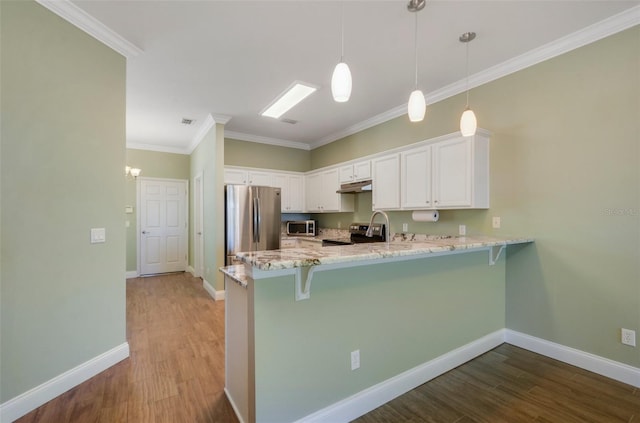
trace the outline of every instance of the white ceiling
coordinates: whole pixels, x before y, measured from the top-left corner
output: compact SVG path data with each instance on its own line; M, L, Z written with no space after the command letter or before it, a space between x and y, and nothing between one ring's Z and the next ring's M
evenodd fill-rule
M95 1L73 0L73 4L140 49L139 55L127 53L127 146L188 153L209 115L231 117L224 129L233 137L311 149L373 124L402 114L413 85L413 41L414 15L406 10L406 1L344 1L345 57L353 76L353 91L349 103L335 103L331 98L330 82L332 71L340 57L340 1ZM463 1L429 0L419 15L419 86L427 95L428 104L464 90L465 66L465 46L457 40L462 32L475 31L478 37L470 45L470 68L472 85L478 84L575 47L578 43L590 42L638 22L638 1L593 0L551 1ZM260 116L259 112L296 79L321 86L319 91L282 116L299 122L291 124ZM181 125L182 117L196 119L192 126ZM593 33L594 24L603 30L587 37L576 35Z

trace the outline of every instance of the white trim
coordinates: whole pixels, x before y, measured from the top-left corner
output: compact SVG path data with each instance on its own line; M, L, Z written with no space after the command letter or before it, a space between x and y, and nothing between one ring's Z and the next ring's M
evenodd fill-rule
M244 421L240 412L231 395L225 385L224 392L232 407L235 413L237 419L238 419L240 423L244 423Z
M432 379L447 372L464 363L504 343L504 328L444 354L436 358L384 381L300 419L295 423L332 422L348 422L382 405Z
M137 270L133 271L126 271L125 277L127 278L125 279L134 278L135 278L139 276L139 274Z
M197 277L195 273L195 269L190 265L188 265L186 271L192 275L193 277Z
M203 286L204 288L215 301L221 301L225 300L225 292L224 290L218 291L207 281L203 278Z
M640 388L640 369L632 366L559 344L529 335L508 329L505 329L505 342L554 359L579 367L615 380Z
M225 138L235 139L238 140L266 144L299 149L306 150L311 150L311 146L308 144L300 142L285 140L267 137L258 135L242 133L233 131L225 131Z
M187 154L191 154L197 147L210 130L215 126L216 122L211 114L208 114L189 145L187 146L185 150Z
M119 362L129 357L129 344L126 342L83 363L24 393L19 395L0 405L0 421L4 423L13 421L23 416L54 398L69 390Z
M144 51L102 23L68 0L35 0L41 5L111 48L127 58L137 57Z
M469 76L469 89L474 88L516 72L612 35L634 26L640 24L640 6L636 6L534 49L484 70ZM406 114L406 104L403 104L363 121L311 143L311 149L313 149L388 121ZM462 79L439 89L426 94L427 106L466 91L467 87L466 79Z
M126 147L128 149L133 149L169 153L187 155L191 154L186 150L188 149L182 147L168 146L140 143L131 142L127 142Z

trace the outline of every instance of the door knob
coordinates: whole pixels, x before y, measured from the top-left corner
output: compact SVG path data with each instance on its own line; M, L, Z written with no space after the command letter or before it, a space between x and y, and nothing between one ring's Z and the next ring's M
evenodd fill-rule
M142 233L142 234L146 234L150 232L148 232L143 230Z
M202 235L202 232L197 232L197 235Z

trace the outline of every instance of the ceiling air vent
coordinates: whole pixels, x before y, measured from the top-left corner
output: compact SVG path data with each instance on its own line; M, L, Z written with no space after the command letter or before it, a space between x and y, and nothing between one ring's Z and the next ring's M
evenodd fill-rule
M182 118L182 119L181 123L185 125L191 125L194 121L194 119Z
M292 119L282 118L281 117L280 121L285 123L292 124L296 124L299 122L297 121Z

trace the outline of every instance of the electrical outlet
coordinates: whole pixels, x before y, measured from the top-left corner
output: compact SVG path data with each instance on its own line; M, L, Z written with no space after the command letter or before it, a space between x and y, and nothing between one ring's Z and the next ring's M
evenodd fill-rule
M341 221L338 221L338 225L337 223L338 229L341 229L342 226Z
M635 331L633 330L622 328L621 331L621 343L627 345L634 347L636 346L636 344Z
M459 235L463 236L466 235L466 225L459 225Z
M408 223L403 223L402 226L402 231L406 233L408 230Z
M360 366L360 354L359 350L356 350L351 352L351 370L355 370L359 368Z
M493 217L492 221L492 225L493 229L499 229L501 226L501 218L499 217Z

